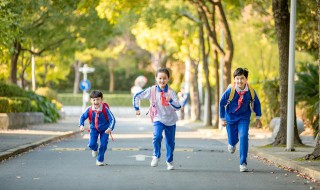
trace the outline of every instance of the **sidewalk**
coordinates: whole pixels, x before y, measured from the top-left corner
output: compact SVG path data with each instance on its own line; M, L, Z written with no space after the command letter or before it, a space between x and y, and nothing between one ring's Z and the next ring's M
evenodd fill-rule
M313 138L309 134L301 136L302 141L311 147L295 147L296 151L290 152L285 151L285 147L279 147L261 148L261 146L272 143L271 132L260 129L252 128L249 133L250 145L249 150L250 156L272 163L287 170L294 171L298 171L296 175L302 175L308 178L308 176L320 182L320 161L300 161L302 157L310 153L314 150L314 143ZM67 114L66 119L60 120L56 123L52 124L45 124L28 126L26 129L16 130L0 131L0 161L7 159L18 154L22 153L39 146L53 141L71 136L79 132L77 127L79 116L74 116L77 114ZM203 128L201 122L191 122L187 120L177 122L177 126L184 126L192 129L200 133L209 138L215 139L227 143L227 136L225 130ZM131 110L124 108L113 108L113 112L118 114L122 117L130 117L128 114L132 115Z
M313 152L315 146L315 142L312 136L309 132L304 132L299 136L304 144L308 146L304 147L294 147L295 151L291 152L285 151L286 147L271 147L273 146L263 147L263 146L271 144L273 141L272 132L267 130L254 128L250 128L249 133L249 155L264 161L274 164L277 166L290 171L298 173L296 174L307 178L311 178L319 182L320 180L320 161L308 161L302 160L303 157ZM220 139L227 144L227 136L225 128L221 129L211 129L200 127L204 125L200 122L179 121L181 125L197 130L205 135L204 136L219 140Z

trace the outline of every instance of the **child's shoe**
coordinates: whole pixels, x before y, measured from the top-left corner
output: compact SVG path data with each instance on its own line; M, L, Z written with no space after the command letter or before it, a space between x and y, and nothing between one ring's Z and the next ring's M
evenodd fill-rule
M97 160L96 163L97 166L104 166L106 164Z
M236 148L235 146L228 145L228 151L232 154L235 152Z
M248 171L247 166L246 164L242 164L241 166L240 164L240 172L247 172Z
M154 156L153 157L153 158L151 162L151 166L154 167L158 166L159 158L158 158Z
M96 151L92 150L92 157L95 158L97 157L98 153L98 151Z
M167 162L167 170L173 170L174 168L173 162Z

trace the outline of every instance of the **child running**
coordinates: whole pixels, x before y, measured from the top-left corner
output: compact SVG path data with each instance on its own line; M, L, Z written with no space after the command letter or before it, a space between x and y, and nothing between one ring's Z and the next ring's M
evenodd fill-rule
M166 68L161 68L156 71L156 75L155 78L157 83L158 84L143 90L135 94L133 98L133 105L136 111L136 115L138 116L141 114L139 108L140 104L140 100L144 99L148 99L150 102L150 109L149 113L151 117L153 124L154 128L153 137L153 158L151 162L151 167L156 167L160 159L161 153L161 144L163 136L162 137L163 130L165 134L166 149L167 151L166 157L167 169L172 170L174 169L173 160L173 154L175 146L175 142L176 122L178 118L176 111L180 109L181 107L175 92L168 86L168 82L170 77L169 70Z
M107 149L108 142L109 136L114 128L116 121L107 104L103 102L103 93L95 89L90 95L92 106L88 107L85 112L81 115L80 120L80 131L83 132L84 130L84 124L85 120L89 118L90 128L90 138L88 143L88 147L92 150L92 155L96 160L96 166L102 166L106 165L104 162L104 156ZM100 135L100 149L97 142ZM98 150L99 147L99 152Z
M244 172L248 171L247 166L248 142L248 135L250 120L251 112L254 111L256 115L256 124L259 129L262 125L260 120L261 114L261 105L256 93L247 83L249 71L245 68L237 68L234 72L234 86L229 87L224 93L220 101L220 118L223 126L226 126L228 137L228 150L232 155L236 149L236 145L239 141L240 137L240 171ZM233 98L230 102L229 98L231 94L235 94ZM234 91L237 93L232 93L232 90ZM254 98L251 97L254 96Z

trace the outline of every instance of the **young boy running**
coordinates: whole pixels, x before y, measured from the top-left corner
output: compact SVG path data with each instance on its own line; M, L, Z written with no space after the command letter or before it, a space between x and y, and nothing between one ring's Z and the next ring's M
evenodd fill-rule
M81 115L80 120L80 131L84 131L84 124L85 120L89 118L90 128L90 138L88 143L88 147L92 150L92 155L96 160L96 165L101 166L105 165L104 160L104 155L107 149L108 142L109 136L114 128L116 122L114 117L112 113L108 108L107 104L103 103L103 95L100 91L94 90L90 95L92 106L88 107L85 112ZM100 137L100 149L97 142L99 135ZM98 150L99 147L99 152Z
M248 77L248 70L245 68L237 68L234 72L234 85L229 87L224 93L220 101L220 118L223 126L226 126L228 137L228 151L232 154L235 152L237 143L238 143L240 137L240 171L244 172L248 171L247 166L248 142L248 135L250 120L251 112L254 111L256 115L256 124L259 129L262 125L260 120L261 114L261 105L256 93L247 83ZM230 95L234 96L232 100L229 99ZM254 96L254 98L251 97Z

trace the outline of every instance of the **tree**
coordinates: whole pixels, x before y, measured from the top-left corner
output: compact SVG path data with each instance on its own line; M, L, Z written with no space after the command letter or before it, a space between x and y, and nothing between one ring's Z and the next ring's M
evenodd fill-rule
M271 144L275 145L286 144L287 113L288 85L288 72L289 50L289 34L290 14L288 8L288 0L272 0L272 6L273 14L275 22L275 29L278 40L279 56L279 61L280 67L279 65L280 85L280 127L274 142ZM295 132L294 139L294 144L302 144L301 140Z
M318 129L316 141L316 145L314 151L310 154L306 155L305 159L306 158L308 160L315 159L319 159L320 157L320 118L320 92L318 92L318 99L319 97L318 104ZM318 76L320 76L320 0L318 0L317 3L317 10L318 28ZM318 88L320 91L320 81L319 79Z

